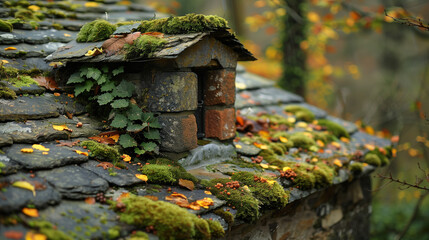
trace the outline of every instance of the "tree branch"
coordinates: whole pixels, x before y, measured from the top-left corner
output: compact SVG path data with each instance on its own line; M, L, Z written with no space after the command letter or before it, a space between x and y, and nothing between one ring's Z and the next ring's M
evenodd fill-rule
M388 180L391 182L395 182L400 184L405 187L400 189L402 190L404 189L413 188L428 191L429 191L429 188L424 186L420 186L423 181L422 180L422 179L416 177L416 184L412 184L405 181L406 180L395 179L390 172L389 176L384 176L380 174L378 174L378 177L383 179ZM428 179L428 177L426 174L425 178Z

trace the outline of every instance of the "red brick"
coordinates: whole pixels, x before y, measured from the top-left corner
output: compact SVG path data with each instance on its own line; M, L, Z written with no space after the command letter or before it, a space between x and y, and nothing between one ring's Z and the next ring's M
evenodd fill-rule
M234 138L236 129L235 126L235 108L227 108L225 109L209 109L205 111L205 136L208 138L216 138L220 140L224 140Z
M221 105L234 105L235 101L235 70L229 70L223 69L221 70L211 70L207 71L204 86L204 101L206 106Z
M159 117L159 121L162 127L160 132L161 138L161 150L169 152L174 152L178 153L188 151L192 149L197 147L197 126L195 116L192 114L163 114Z

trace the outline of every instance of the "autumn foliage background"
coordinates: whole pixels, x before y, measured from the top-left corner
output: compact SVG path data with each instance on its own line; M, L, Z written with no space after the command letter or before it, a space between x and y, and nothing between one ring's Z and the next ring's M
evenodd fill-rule
M429 239L429 198L425 198L429 191L412 188L405 189L401 184L392 183L377 176L377 173L387 177L391 173L393 177L415 184L416 179L422 179L420 186L428 186L429 179L425 178L429 172L429 29L424 27L429 23L429 2L425 0L309 0L298 1L303 10L303 16L297 16L305 33L305 38L299 41L300 51L304 52L306 57L304 73L302 80L305 87L304 96L307 102L325 110L330 114L356 123L364 131L381 137L390 138L397 144L397 155L390 165L373 174L373 210L371 235L373 239ZM289 7L293 0L236 0L232 1L218 0L207 1L191 0L141 1L150 4L159 11L180 15L193 12L207 14L214 14L226 18L242 42L259 60L255 62L243 63L248 71L261 75L274 81L281 81L284 68L282 60L285 56L282 50L285 16L297 14Z

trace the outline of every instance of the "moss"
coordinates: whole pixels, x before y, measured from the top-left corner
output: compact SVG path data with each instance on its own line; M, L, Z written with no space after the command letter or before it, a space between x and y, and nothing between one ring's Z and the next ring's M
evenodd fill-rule
M5 166L5 164L1 162L0 163L0 175L2 172L2 168L6 167Z
M116 238L120 237L120 227L118 226L114 226L116 227L113 227L109 229L108 230L107 235L108 233L108 238L111 239L118 239Z
M65 12L60 10L54 9L49 9L47 12L48 17L55 18L66 18L67 16Z
M0 82L0 99L16 99L17 97L15 92L7 87L4 83Z
M67 234L59 230L51 223L47 221L39 220L31 221L27 224L32 228L34 228L38 230L38 231L46 236L48 240L71 240L72 238Z
M262 114L264 115L254 116L248 116L249 119L256 121L265 121L269 123L271 125L278 125L293 126L293 123L292 123L286 118L282 116L274 114L275 115L266 114Z
M64 28L63 25L57 23L53 23L55 24L52 24L52 27L57 30L62 30Z
M350 138L349 134L345 128L339 124L336 123L326 119L319 119L318 121L318 125L326 127L328 131L335 135L338 139L339 138L343 137Z
M217 221L211 220L207 220L207 222L209 226L211 237L214 238L218 239L219 238L223 238L225 236L225 232L223 228L219 222Z
M147 175L148 179L149 182L153 183L168 184L172 184L176 182L177 181L173 174L171 170L172 167L164 165L150 164L142 167L140 170L143 174Z
M16 12L15 11L14 17L25 21L40 21L40 19L35 15L33 11L25 9L21 9Z
M296 132L289 137L289 140L293 142L293 146L297 148L309 149L313 146L316 146L316 142L307 134L303 132Z
M135 233L128 238L126 239L129 240L149 240L149 239L148 235L144 232L140 231L136 231Z
M369 164L376 166L384 166L388 164L390 162L387 156L390 154L387 150L383 149L384 154L378 149L376 149L369 152L365 155L364 160L366 162ZM368 163L367 161L367 156L370 155L368 158L370 159ZM377 161L376 158L372 155L376 155L378 159ZM372 162L374 163L369 163ZM378 163L379 161L379 165Z
M334 168L331 167L323 163L320 162L315 165L311 171L315 177L315 187L317 188L321 188L326 187L332 185L335 172Z
M14 87L20 88L23 87L27 87L31 85L38 85L38 84L34 79L29 76L22 75L15 78L10 78L6 80L11 83Z
M82 27L79 32L76 39L77 42L95 42L104 40L109 38L112 33L116 30L116 26L104 20L94 20L93 22L87 23L83 26Z
M286 166L291 168L295 172L297 176L293 180L294 185L299 187L299 189L305 190L315 188L322 188L330 185L333 183L333 179L336 174L334 168L331 167L323 163L318 163L314 165L313 164L303 163L287 162Z
M144 197L132 195L121 200L125 207L118 211L120 221L141 228L153 226L157 233L157 236L161 239L189 239L204 236L204 239L211 239L209 226L206 220L198 218L197 216L180 207L170 203L161 201L154 201Z
M239 173L234 173L231 177L232 180L238 181L248 186L252 193L254 197L255 197L262 203L262 207L267 208L274 209L278 209L282 208L287 204L288 200L288 195L280 185L276 181L272 182L268 182L270 179L265 179L267 182L262 182L261 180L256 180L255 175L259 179L261 179L261 175L249 172L237 172Z
M354 162L348 166L348 168L352 173L356 175L356 174L360 174L363 170L363 164L358 162Z
M312 122L315 118L315 115L311 111L304 107L297 105L291 105L287 106L283 109L287 112L290 112L294 114L297 120L308 122Z
M126 44L124 47L126 54L125 53L125 58L129 59L138 58L149 58L153 57L155 52L163 47L167 41L164 39L148 35L142 35L136 39L132 45Z
M272 149L274 153L278 155L282 155L286 154L286 153L288 150L288 146L292 146L290 145L279 142L275 142L277 143L271 143L267 146Z
M260 201L253 196L250 191L247 190L241 186L240 188L236 189L226 187L226 183L232 181L227 178L221 178L219 179L213 179L209 181L202 182L215 196L222 200L224 200L234 208L236 208L237 212L236 217L243 220L248 222L252 222L256 221L259 216L259 207ZM224 187L217 188L215 184L222 184Z
M96 142L97 141L87 140L89 141L85 141L81 142L80 146L85 147L90 151L89 153L90 157L92 157L96 158L100 160L110 161L114 163L119 159L120 155L117 149L114 148L107 145Z
M364 157L364 162L374 166L381 166L382 162L377 154L373 153L367 153Z
M10 23L6 21L0 19L0 31L7 32L12 32L13 30L13 25Z
M279 161L278 157L277 156L273 150L269 149L264 149L258 154L264 158L264 160L271 164L273 164Z
M312 132L312 134L314 138L315 141L319 140L323 142L323 143L327 143L331 142L335 140L335 137L333 135L326 131L320 132L314 131L316 132Z
M116 26L119 27L125 25L131 25L139 22L141 21L124 21L116 23Z
M183 34L201 32L205 32L210 31L221 28L228 28L226 20L220 17L212 15L192 14L188 14L184 16L166 18L147 21L143 21L137 31L144 32L161 32L167 34Z
M219 216L223 219L226 220L224 221L228 224L229 228L230 226L231 228L234 223L235 219L234 220L234 215L230 212L229 211L225 211L221 208L218 209L213 212L213 213Z

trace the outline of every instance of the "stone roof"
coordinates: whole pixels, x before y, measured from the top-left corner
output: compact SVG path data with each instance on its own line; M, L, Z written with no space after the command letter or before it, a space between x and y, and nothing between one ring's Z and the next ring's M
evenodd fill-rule
M151 239L156 239L153 229L134 226L117 219L123 213L119 204L113 209L104 203L107 197L115 200L129 192L141 196L148 196L159 201L171 202L171 194L176 192L185 196L189 202L210 198L213 202L207 208L201 207L197 210L185 208L188 212L203 218L219 221L225 230L231 228L227 224L239 224L249 220L240 210L239 206L232 206L227 196L219 195L214 188L210 191L202 186L208 182L198 182L192 191L173 182L169 184L153 182L149 174L149 183L137 178L142 172L138 170L146 163L154 164L151 158L128 162L119 160L124 167L119 169L112 168L87 155L87 150L78 144L104 130L104 124L92 118L83 106L70 94L60 89L52 91L36 85L15 88L4 78L0 80L18 94L16 99L0 99L0 161L2 165L0 175L0 239L18 231L18 240L35 231L47 235L56 229L56 238L62 232L72 239L91 239L111 237L130 236L134 230L148 230ZM362 132L352 123L330 116L324 111L308 104L299 96L275 87L274 82L247 72L238 66L236 78L236 107L239 112L237 126L240 132L232 145L209 140L200 141L200 146L179 161L185 169L195 177L206 180L232 177L231 173L250 172L266 180L274 179L275 183L259 183L280 186L289 194L287 201L291 203L323 189L321 185L308 188L301 187L293 180L282 175L287 169L278 166L267 158L258 158L265 150L274 148L277 143L290 140L295 132L306 132L310 134L326 132L329 140L316 142L315 148L292 145L285 151L276 149L276 158L285 163L292 163L291 168L316 160L329 166L334 172L334 177L325 184L339 184L372 171L376 167L370 164L361 164L357 170L350 167L354 164L366 162L364 156L380 148L389 147L391 142ZM50 71L54 68L41 59L74 39L79 26L90 18L104 15L104 11L110 8L109 19L152 17L154 12L149 8L137 5L124 6L114 5L118 1L105 0L103 4L90 8L82 6L76 9L76 20L55 19L54 22L63 23L65 30L53 30L51 21L41 22L38 30L16 29L11 33L0 32L1 50L0 55L9 65L19 69L34 68ZM335 137L316 121L300 121L298 114L285 111L286 107L291 105L304 107L313 113L316 120L328 119L339 124L345 128L350 138ZM238 218L234 223L220 214L213 213L217 209L227 210ZM248 191L249 197L257 200L260 196L252 192L242 179L240 189ZM257 204L254 209L262 212L268 208L259 201L253 200ZM31 217L26 208L37 208L39 217ZM187 35L191 42L209 33ZM264 137L265 132L280 133L278 138ZM56 228L37 225L43 220L51 223ZM278 116L277 121L287 121L287 128L275 122L273 116ZM9 18L8 11L2 8L2 17ZM3 50L9 46L15 46L17 50ZM26 55L17 53L22 49L26 50ZM62 130L54 126L68 126ZM97 202L93 203L91 197L96 197ZM184 216L176 222L185 221ZM128 9L127 14L118 14Z

